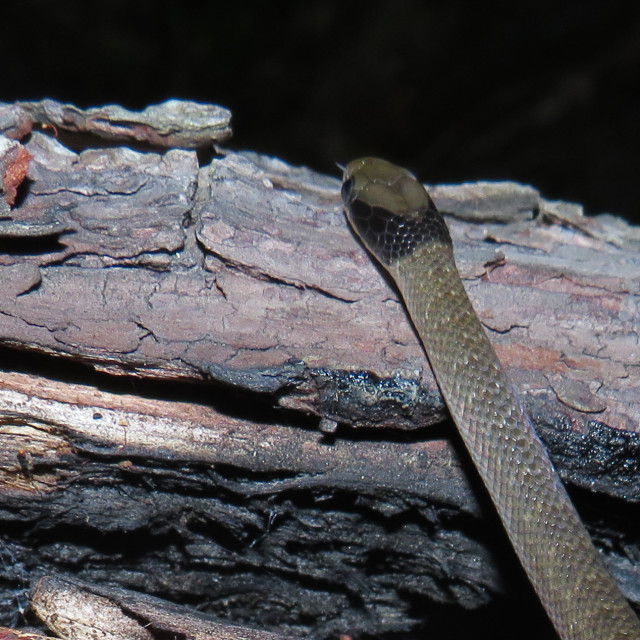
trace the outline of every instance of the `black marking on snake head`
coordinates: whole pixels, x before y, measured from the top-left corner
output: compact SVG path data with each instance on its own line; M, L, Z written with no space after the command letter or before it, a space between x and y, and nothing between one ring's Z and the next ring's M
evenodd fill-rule
M424 210L400 214L395 214L383 207L373 206L357 197L353 198L347 181L343 186L343 196L349 211L349 218L357 233L367 247L384 266L389 266L401 259L410 255L421 245L436 242L451 245L450 235L442 216L429 197L428 205Z

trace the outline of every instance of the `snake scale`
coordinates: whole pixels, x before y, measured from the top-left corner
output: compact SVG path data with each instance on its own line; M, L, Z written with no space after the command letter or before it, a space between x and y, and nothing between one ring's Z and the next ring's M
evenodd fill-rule
M640 640L640 622L603 563L575 509L543 445L496 356L465 291L454 261L452 243L446 224L420 182L408 171L376 157L353 160L344 170L342 195L348 220L365 247L390 274L398 288L426 352L438 384L456 426L494 504L517 555L561 640Z

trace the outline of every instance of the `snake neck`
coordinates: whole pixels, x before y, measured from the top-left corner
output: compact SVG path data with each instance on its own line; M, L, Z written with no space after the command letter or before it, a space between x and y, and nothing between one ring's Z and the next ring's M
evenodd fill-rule
M516 552L561 638L568 640L638 639L638 620L612 580L572 504L546 451L499 361L467 295L456 268L451 247L444 243L431 243L422 246L389 268L401 292L426 352L440 389L463 441L489 493Z

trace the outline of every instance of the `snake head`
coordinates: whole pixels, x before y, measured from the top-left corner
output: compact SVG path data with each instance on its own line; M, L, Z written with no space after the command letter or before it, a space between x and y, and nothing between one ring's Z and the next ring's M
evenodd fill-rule
M451 239L444 220L421 183L407 170L377 158L362 158L349 163L344 170L343 183L341 191L347 217L356 234L371 253L386 267L391 267L399 260L414 253L417 248L431 242L443 243L451 246Z

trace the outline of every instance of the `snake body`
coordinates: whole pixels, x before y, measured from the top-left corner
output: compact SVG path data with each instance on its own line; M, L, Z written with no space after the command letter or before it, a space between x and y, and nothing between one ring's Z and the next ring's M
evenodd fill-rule
M494 504L517 555L561 640L640 640L640 622L602 562L522 404L517 397L471 305L454 262L452 242L446 225L421 183L406 170L380 159L364 158L351 162L344 170L342 193L348 220L359 238L395 281L426 352L442 394L460 434Z

